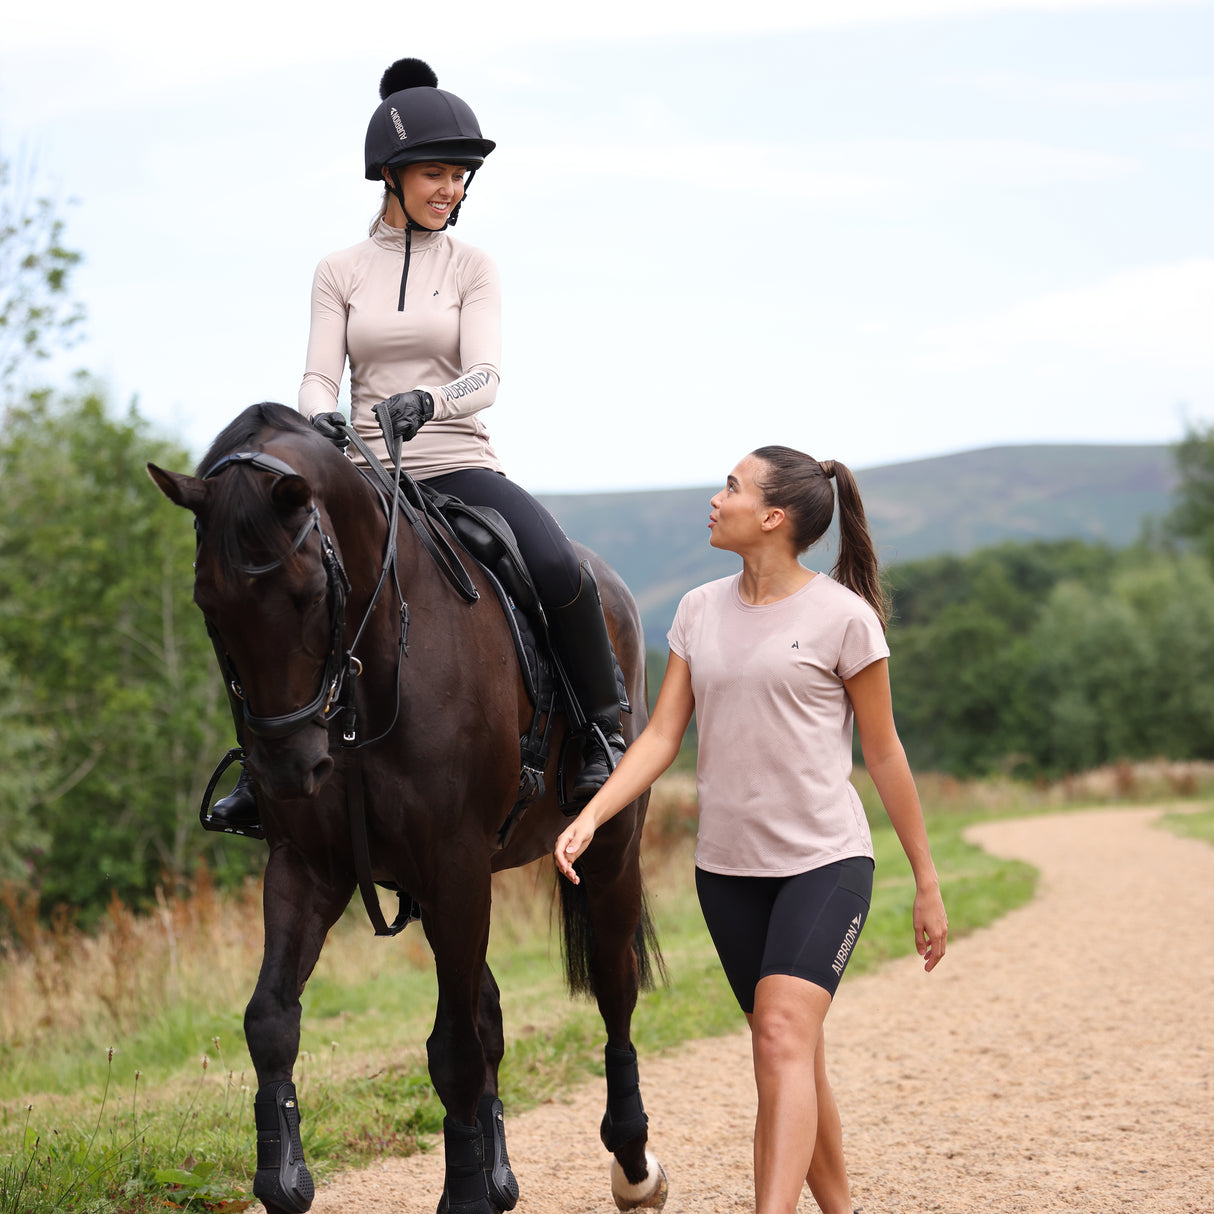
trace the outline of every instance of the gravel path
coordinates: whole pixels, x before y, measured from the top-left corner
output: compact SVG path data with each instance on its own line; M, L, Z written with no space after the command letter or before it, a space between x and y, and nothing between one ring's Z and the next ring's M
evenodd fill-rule
M895 962L874 974L845 979L827 1022L828 1060L844 1120L854 1200L865 1214L1086 1211L1090 1214L1212 1214L1214 1210L1214 848L1151 826L1159 810L1104 810L984 824L969 835L988 851L1029 861L1042 872L1038 898L985 930L951 943L941 968L925 976L916 958ZM670 1175L669 1214L753 1210L750 1155L754 1105L748 1035L690 1043L660 1058L641 1058L641 1075L653 1146ZM509 1149L522 1191L517 1214L576 1214L614 1210L597 1129L604 1099L600 1083L589 1083L563 1100L508 1119ZM440 1150L340 1177L317 1192L314 1214L432 1214L442 1185ZM798 1211L817 1211L806 1189Z

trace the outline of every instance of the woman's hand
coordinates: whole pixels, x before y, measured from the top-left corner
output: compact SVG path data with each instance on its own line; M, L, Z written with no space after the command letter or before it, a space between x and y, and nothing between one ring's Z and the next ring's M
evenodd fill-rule
M344 450L350 441L347 419L341 412L334 411L314 415L311 419L312 426L321 434L340 449Z
M916 947L919 954L925 961L924 970L929 973L945 955L948 930L947 916L938 884L934 884L929 888L917 889L912 912Z
M407 442L413 439L420 428L434 416L434 400L427 391L414 390L409 392L394 395L374 406L372 410L389 445L396 439Z
M584 810L565 830L559 837L554 848L554 857L558 870L574 884L580 884L580 879L573 866L578 857L585 851L594 837L595 829L593 822Z

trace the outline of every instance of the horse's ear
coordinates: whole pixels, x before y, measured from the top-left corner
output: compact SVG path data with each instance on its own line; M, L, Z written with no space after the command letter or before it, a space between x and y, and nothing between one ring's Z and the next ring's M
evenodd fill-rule
M271 499L276 508L283 512L306 508L311 500L311 490L305 479L301 476L295 474L281 476L274 484L270 492Z
M205 484L201 479L185 474L167 471L149 462L146 466L150 477L165 496L175 504L196 513L203 504L206 494Z

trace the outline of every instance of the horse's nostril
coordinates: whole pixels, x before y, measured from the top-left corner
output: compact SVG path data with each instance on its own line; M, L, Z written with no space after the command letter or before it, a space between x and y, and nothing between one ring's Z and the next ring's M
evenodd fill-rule
M314 789L319 789L327 779L334 767L333 759L326 755L313 766L310 774Z

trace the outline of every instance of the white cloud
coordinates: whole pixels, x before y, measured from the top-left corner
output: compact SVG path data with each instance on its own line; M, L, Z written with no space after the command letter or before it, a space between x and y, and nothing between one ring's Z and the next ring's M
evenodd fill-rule
M981 75L953 77L947 82L996 95L1052 105L1106 107L1198 101L1214 93L1214 77L1180 77L1127 79L1055 79L1015 72L999 72Z
M522 188L555 165L562 176L608 177L619 190L625 182L659 194L690 185L701 194L736 195L742 184L756 199L829 203L889 202L953 196L962 189L1038 188L1063 183L1089 183L1121 179L1138 172L1140 162L1129 156L1020 140L866 140L773 144L669 138L656 145L639 140L613 143L513 146L493 163L502 193Z
M217 0L184 14L168 10L157 0L123 0L101 7L89 0L61 0L55 5L19 4L5 16L5 43L9 53L102 45L137 48L140 55L156 47L168 69L179 63L184 49L191 56L209 56L216 65L225 61L255 62L271 49L277 62L310 62L339 53L365 54L375 41L425 43L437 38L471 48L509 43L595 39L628 40L666 36L815 29L1016 12L1062 12L1116 8L1171 8L1200 6L1209 0L997 0L768 0L763 4L740 4L735 0L702 0L691 6L680 0L619 0L607 6L571 4L566 0L522 0L506 5L497 0L467 0L458 6L408 6L406 31L392 28L393 10L370 0L348 0L339 11L320 0Z
M1099 282L1038 297L992 315L936 329L921 338L919 365L932 370L993 367L1032 357L1066 351L1115 363L1135 362L1158 363L1174 368L1214 368L1214 259L1199 259L1122 271Z

